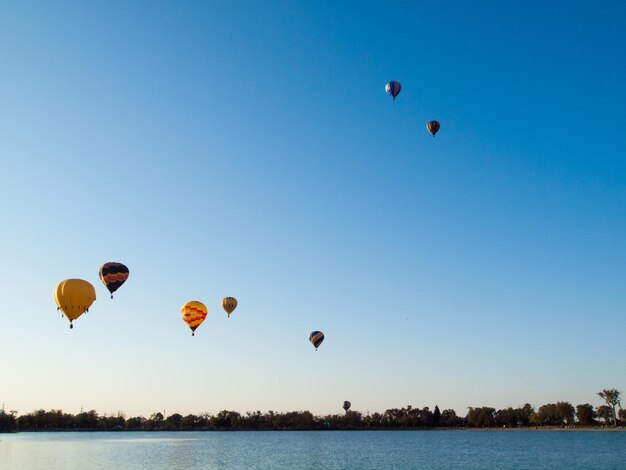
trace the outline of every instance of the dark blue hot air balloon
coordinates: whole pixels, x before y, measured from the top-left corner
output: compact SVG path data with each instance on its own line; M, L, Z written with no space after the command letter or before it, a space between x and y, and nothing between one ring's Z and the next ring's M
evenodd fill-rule
M309 337L309 341L312 343L316 350L320 346L324 339L324 334L320 331L314 331L310 333Z
M396 97L400 92L401 90L401 84L395 81L391 81L385 85L385 89L386 93L392 97L394 101Z

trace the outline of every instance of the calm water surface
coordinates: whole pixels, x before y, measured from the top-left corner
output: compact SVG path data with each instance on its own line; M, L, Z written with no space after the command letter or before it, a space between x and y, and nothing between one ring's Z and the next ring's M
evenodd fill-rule
M157 432L77 433L34 433L0 434L0 469L284 469L549 469L626 469L626 432L599 432L443 431L277 432Z

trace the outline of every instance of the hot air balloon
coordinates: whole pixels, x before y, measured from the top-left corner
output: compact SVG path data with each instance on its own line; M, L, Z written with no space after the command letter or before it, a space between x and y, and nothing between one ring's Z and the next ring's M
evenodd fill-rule
M232 312L234 311L238 304L237 300L235 298L231 297L226 297L221 300L221 305L223 309L229 317Z
M429 133L434 137L435 137L435 135L438 131L440 127L440 123L438 121L432 120L427 123L426 127Z
M184 304L181 308L181 314L182 318L188 325L192 332L192 336L195 336L195 331L198 327L205 319L207 315L207 311L206 307L203 303L196 301L191 301Z
M394 101L396 97L400 92L401 90L401 84L395 81L391 81L385 85L385 89L386 93L392 97Z
M59 310L61 310L70 321L70 328L73 328L73 320L76 320L82 313L86 312L96 299L95 289L92 284L84 280L78 279L68 279L58 283L54 289L53 293L55 302Z
M107 262L100 267L99 276L102 282L107 288L111 294L111 298L113 298L113 294L127 279L129 275L129 270L124 264L116 262Z
M312 343L316 350L320 346L324 339L324 334L320 331L314 331L310 333L309 337L309 341Z
M351 402L349 401L344 401L343 405L343 409L347 412L350 408L351 406Z

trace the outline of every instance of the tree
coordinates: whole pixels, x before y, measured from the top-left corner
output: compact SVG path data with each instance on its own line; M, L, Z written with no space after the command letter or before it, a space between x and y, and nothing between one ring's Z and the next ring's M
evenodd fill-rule
M612 416L612 410L610 406L604 405L602 405L597 408L597 416L605 421L605 425L611 424L610 423Z
M436 404L433 414L433 421L435 426L438 426L440 422L441 414L441 413L437 405Z
M183 419L183 416L178 413L175 413L167 417L164 424L166 429L171 430L180 430L181 428L182 423Z
M470 407L466 417L466 423L468 427L493 427L496 425L495 416L495 409L490 407L484 407L476 408Z
M601 392L598 392L597 395L604 399L607 404L612 410L612 415L615 428L617 425L617 418L616 407L621 404L620 397L620 392L615 389L605 389Z
M558 417L564 421L569 425L573 424L574 422L575 408L568 402L557 402L556 406L557 408Z
M5 412L4 408L0 410L0 432L9 432L17 430L17 420L16 416L17 412L15 411L11 411L8 413Z
M537 410L537 414L540 420L541 424L546 425L561 425L562 421L559 417L556 404L544 404Z
M147 430L161 430L163 427L164 417L162 413L161 412L157 412L152 414L146 423Z
M591 404L581 404L576 406L576 417L578 421L578 424L584 426L588 426L596 424L595 419L597 416Z
M439 422L440 425L446 427L453 427L459 425L460 421L456 414L456 412L452 409L445 409L441 414Z

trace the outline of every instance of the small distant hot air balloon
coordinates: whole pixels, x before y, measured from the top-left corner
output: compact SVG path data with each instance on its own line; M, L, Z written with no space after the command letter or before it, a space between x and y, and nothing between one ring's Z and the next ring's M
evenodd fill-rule
M343 405L343 409L347 412L350 408L351 406L351 402L349 401L344 401Z
M221 300L221 305L223 309L229 317L232 312L234 311L238 304L237 300L235 298L231 297L226 297Z
M70 328L73 328L73 320L76 320L82 313L86 312L96 299L95 289L92 284L84 280L78 279L68 279L58 283L54 289L53 293L55 302L59 310L61 310L70 321Z
M127 279L129 275L129 269L124 264L116 262L107 262L100 267L99 276L102 282L107 288L111 294L111 298L113 298L113 294Z
M435 135L438 131L440 127L440 123L438 121L432 120L427 123L426 127L429 133L434 137L435 137Z
M203 303L196 301L191 301L184 304L181 308L181 316L183 320L187 323L192 332L192 336L195 336L195 331L205 319L207 315L207 311L206 307Z
M314 331L310 333L309 337L309 341L312 343L316 350L320 346L324 339L324 334L320 331Z
M385 85L385 89L386 93L392 97L395 102L395 100L396 96L400 93L401 89L401 84L395 81L391 81Z

